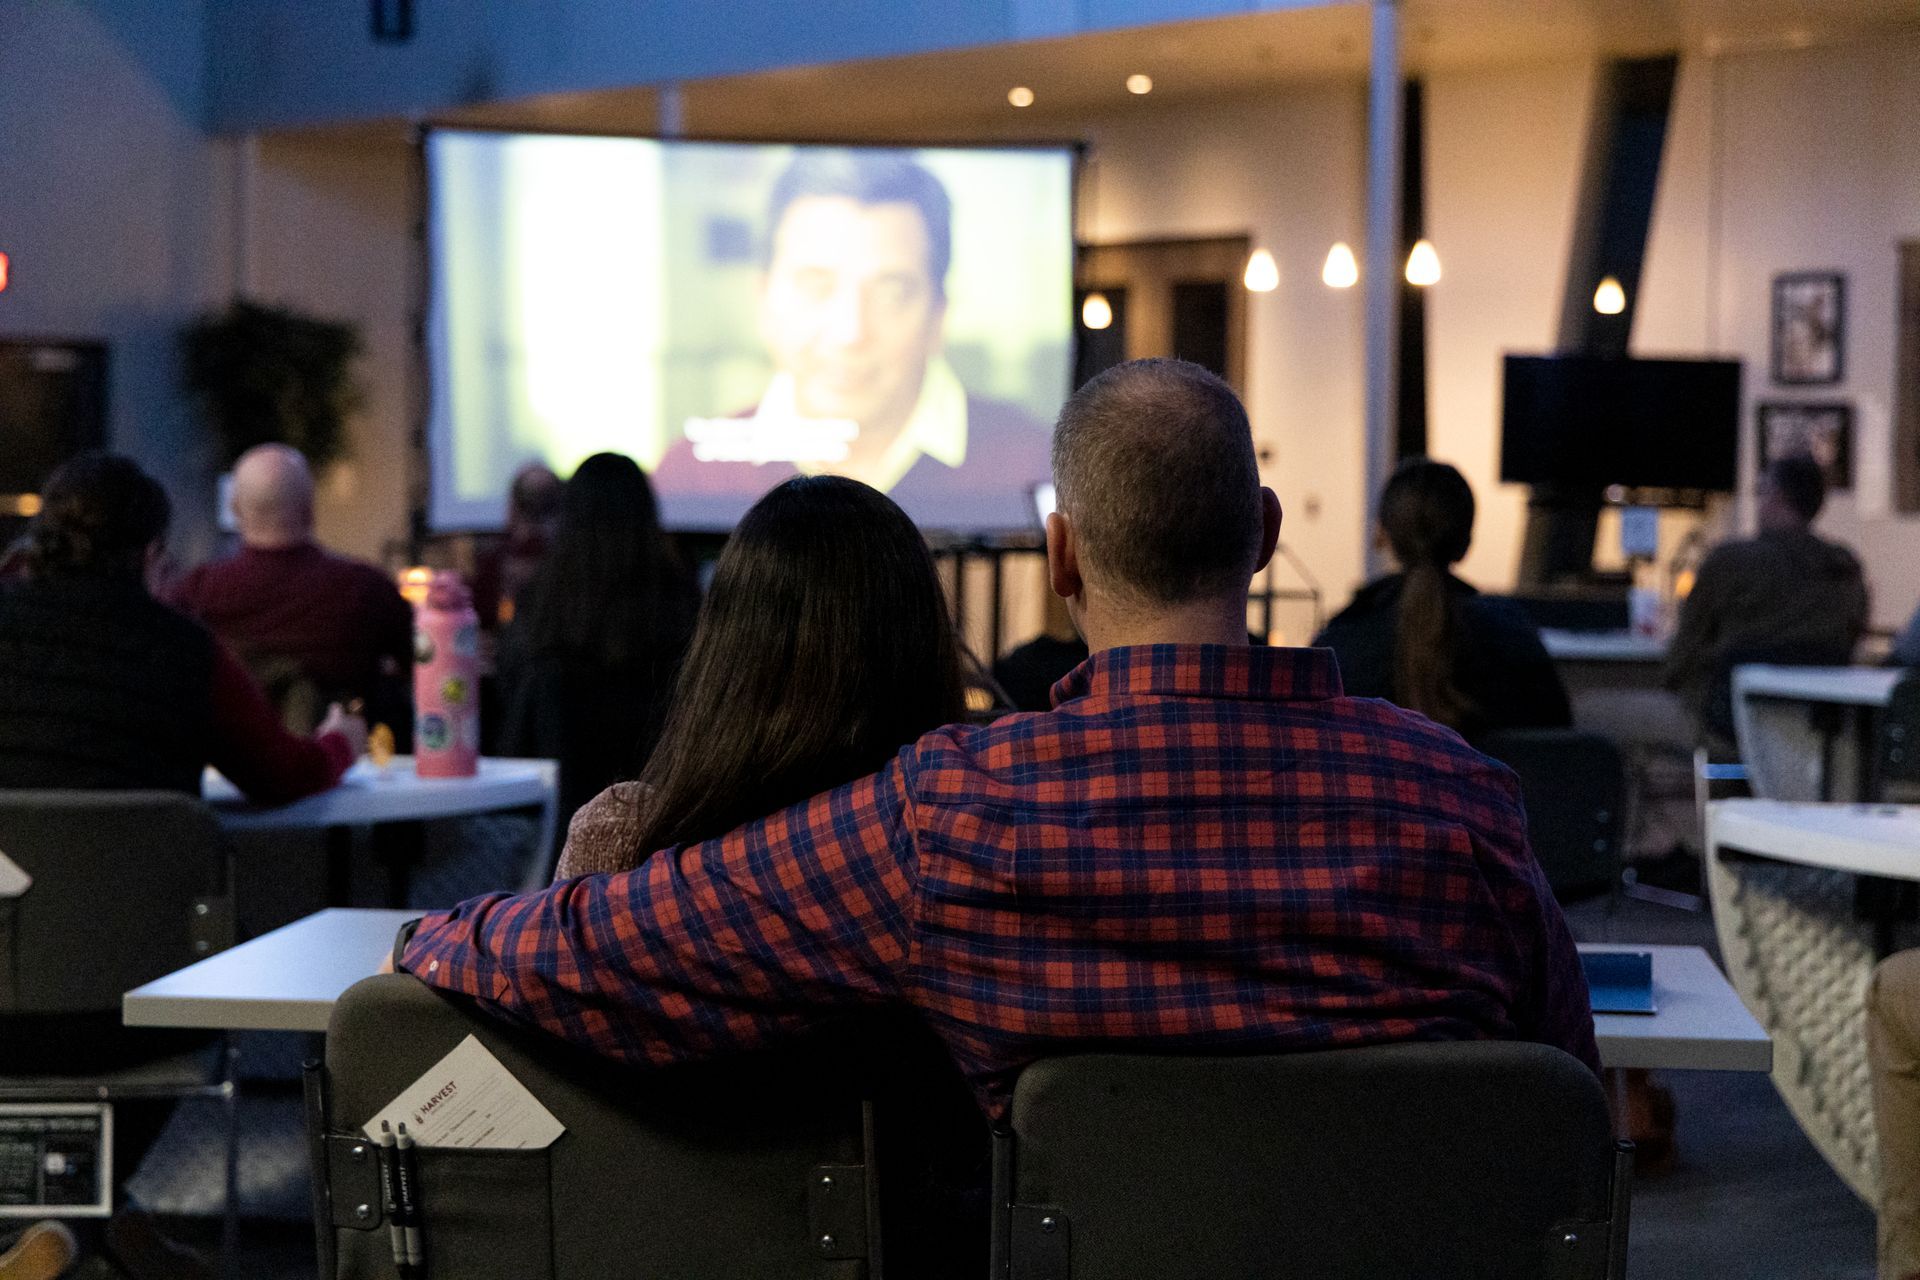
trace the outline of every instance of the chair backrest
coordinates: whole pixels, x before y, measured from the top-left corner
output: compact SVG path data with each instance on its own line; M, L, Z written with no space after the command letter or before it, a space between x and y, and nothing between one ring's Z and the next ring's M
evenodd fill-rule
M1733 674L1742 665L1761 664L1783 666L1844 666L1851 662L1854 643L1850 640L1842 643L1797 642L1736 649L1721 655L1711 668L1704 701L1699 710L1701 730L1706 744L1717 749L1738 745L1733 702Z
M0 899L0 1014L116 1012L126 991L199 960L230 943L230 914L218 896L225 890L224 844L212 814L198 799L173 792L0 790L0 851L32 877L31 887L19 898Z
M1397 1045L1258 1057L1082 1056L1040 1061L1022 1072L995 1156L996 1280L1237 1280L1246 1276L1354 1280L1417 1276L1424 1280L1563 1280L1624 1275L1630 1150L1613 1142L1604 1092L1593 1074L1560 1050L1526 1043L1459 1042Z
M1909 674L1900 679L1891 692L1888 703L1879 716L1878 747L1875 764L1879 781L1884 789L1888 784L1905 792L1920 782L1920 676ZM1908 794L1886 797L1908 799Z
M378 1194L377 1160L358 1136L364 1123L468 1036L476 1036L567 1130L544 1151L421 1150L419 1175L427 1264L431 1273L469 1280L626 1280L703 1280L747 1276L772 1280L865 1280L878 1274L873 1183L869 1179L856 1038L816 1037L779 1051L672 1070L638 1071L590 1057L544 1035L513 1027L403 975L383 975L353 985L335 1005L326 1041L325 1102L308 1097L317 1215L334 1229L322 1231L323 1272L348 1280L392 1277L390 1246Z
M1507 730L1489 735L1479 745L1483 751L1513 768L1519 778L1527 813L1529 841L1557 898L1566 902L1612 889L1619 872L1627 793L1624 762L1619 748L1607 737L1574 729Z

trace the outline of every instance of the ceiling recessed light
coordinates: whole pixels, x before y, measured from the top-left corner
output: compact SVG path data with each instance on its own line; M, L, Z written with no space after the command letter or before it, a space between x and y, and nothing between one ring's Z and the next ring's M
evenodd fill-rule
M1031 106L1035 100L1035 92L1028 86L1016 86L1009 90L1007 97L1008 102L1015 108L1025 108Z
M1131 93L1137 95L1144 95L1150 93L1153 88L1153 81L1148 75L1136 73L1128 77L1125 83L1127 90Z

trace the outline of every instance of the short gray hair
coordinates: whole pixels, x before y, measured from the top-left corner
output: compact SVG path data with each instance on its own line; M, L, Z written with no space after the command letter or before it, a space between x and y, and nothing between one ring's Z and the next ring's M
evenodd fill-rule
M1053 435L1052 458L1059 505L1071 522L1100 587L1143 603L1172 605L1244 590L1255 569L1263 530L1259 477L1248 417L1238 397L1224 381L1198 365L1175 359L1144 359L1121 364L1091 379L1064 404Z

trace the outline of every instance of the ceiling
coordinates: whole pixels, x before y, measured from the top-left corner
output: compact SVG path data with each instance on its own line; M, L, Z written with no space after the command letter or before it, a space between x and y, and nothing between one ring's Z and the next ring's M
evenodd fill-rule
M1305 83L1365 77L1368 57L1369 4L1340 3L906 57L779 70L689 83L681 91L681 132L690 137L921 142L1075 138L1086 120L1174 102L1243 97ZM1920 37L1920 5L1913 0L1404 0L1403 59L1414 74L1602 56L1644 56L1677 51L1714 55L1839 43L1898 31ZM482 126L649 134L663 131L656 89L635 87L487 104L450 113L441 121ZM1152 76L1154 89L1146 98L1128 94L1123 82L1135 72ZM1005 96L1017 84L1034 90L1033 106L1015 110Z

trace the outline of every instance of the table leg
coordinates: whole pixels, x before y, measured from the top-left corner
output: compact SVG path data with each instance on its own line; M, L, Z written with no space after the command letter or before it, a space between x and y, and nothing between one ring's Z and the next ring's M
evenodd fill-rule
M1859 706L1853 709L1856 758L1856 800L1860 803L1873 803L1879 800L1878 757L1878 708Z
M377 857L385 864L387 883L385 907L404 908L408 903L413 865L425 854L427 831L425 822L411 821L383 824L375 828L373 835Z
M328 906L347 907L352 906L352 871L353 829L348 827L336 826L327 828L324 835L326 867L326 900Z
M1809 716L1813 726L1820 735L1820 773L1819 794L1823 803L1835 800L1835 765L1839 727L1836 721L1838 713L1836 709L1822 704L1809 704Z

